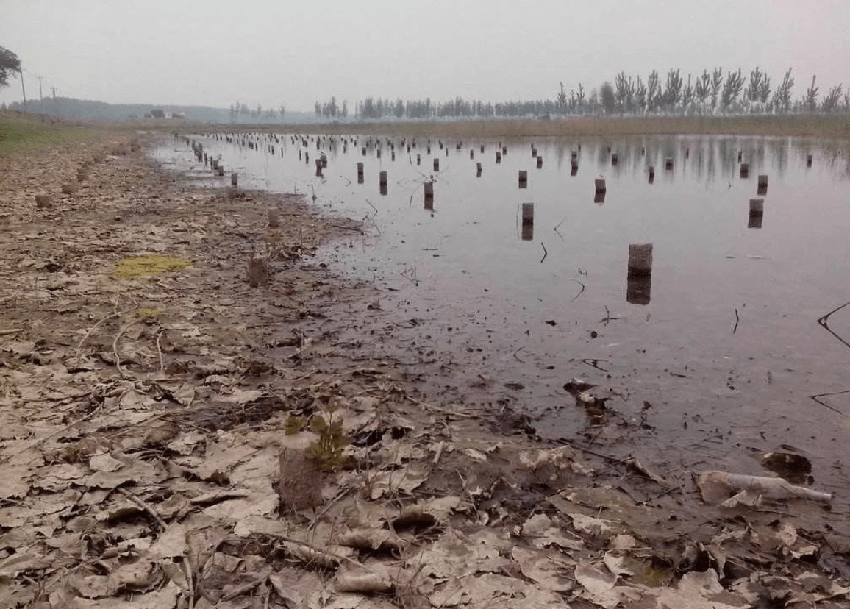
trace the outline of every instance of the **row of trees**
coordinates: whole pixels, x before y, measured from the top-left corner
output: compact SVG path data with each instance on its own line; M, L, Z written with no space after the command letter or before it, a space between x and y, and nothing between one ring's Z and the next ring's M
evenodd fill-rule
M231 122L235 123L241 120L266 120L268 121L283 120L286 112L285 106L282 102L277 109L271 108L264 110L261 104L257 104L256 109L252 109L247 105L238 101L230 106L230 116Z
M830 87L822 97L814 76L802 97L793 99L795 79L790 68L776 84L767 73L757 67L746 76L741 69L724 73L723 68L705 69L701 74L683 76L678 68L669 70L664 77L656 70L651 71L646 79L621 72L611 82L607 81L588 93L583 83L567 92L562 83L553 99L493 103L460 98L436 103L429 99L408 101L368 97L356 105L355 116L361 119L407 118L412 119L450 117L480 117L549 116L563 114L729 114L755 113L850 112L850 86L845 90L841 84ZM347 102L343 101L341 109L334 96L329 102L315 102L315 116L332 119L348 117Z
M705 70L695 77L689 74L685 81L677 68L669 70L663 83L657 71L652 71L645 83L640 76L633 77L621 72L616 76L613 83L606 82L600 87L599 96L602 107L606 113L728 113L741 113L834 112L840 109L850 110L850 88L845 92L841 84L831 87L820 103L818 99L819 92L814 75L803 97L796 100L791 99L795 80L789 68L774 89L771 85L771 78L757 66L747 78L740 69L723 74L722 69ZM557 96L560 107L570 107L572 99L567 99L563 86Z

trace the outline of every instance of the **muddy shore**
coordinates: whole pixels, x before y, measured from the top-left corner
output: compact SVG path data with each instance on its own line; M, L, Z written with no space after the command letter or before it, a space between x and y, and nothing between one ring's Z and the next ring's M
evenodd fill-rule
M354 222L317 215L303 197L234 190L201 190L156 166L145 154L154 140L106 133L100 142L60 146L2 159L0 222L2 255L0 361L0 605L11 607L800 607L842 607L848 602L849 520L822 497L772 498L770 488L739 489L694 471L660 477L648 464L536 439L520 413L459 404L438 406L424 401L409 367L371 356L365 323L362 350L339 344L338 312L374 312L376 286L344 280L310 258L315 248L363 229ZM573 387L577 417L602 415L605 400L577 382ZM136 271L153 257L175 269L151 274ZM324 446L319 463L311 446Z

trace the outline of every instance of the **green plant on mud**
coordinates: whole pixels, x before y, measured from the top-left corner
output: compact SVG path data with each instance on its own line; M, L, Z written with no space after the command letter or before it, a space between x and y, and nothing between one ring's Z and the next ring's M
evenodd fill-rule
M144 277L182 269L191 264L190 261L168 256L156 255L149 255L147 256L141 256L125 258L118 263L113 273L114 279L122 279Z
M345 447L349 445L350 441L343 431L343 418L334 418L333 411L329 411L326 418L321 415L316 415L312 418L311 425L312 430L318 434L319 438L308 447L308 456L313 462L316 467L322 471L329 472L334 471L345 465L347 458L344 454Z

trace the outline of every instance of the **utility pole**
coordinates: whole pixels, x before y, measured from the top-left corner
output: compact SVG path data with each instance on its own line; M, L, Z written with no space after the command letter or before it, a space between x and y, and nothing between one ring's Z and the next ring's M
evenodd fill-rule
M43 77L39 76L38 75L39 85L40 102L42 106L43 104L42 85Z
M24 79L22 71L22 64L19 64L19 73L21 80L23 94L24 108L24 113L28 112L27 111L27 103L25 90Z
M53 100L53 112L55 116L58 116L58 111L56 105L56 98L55 87L51 87Z

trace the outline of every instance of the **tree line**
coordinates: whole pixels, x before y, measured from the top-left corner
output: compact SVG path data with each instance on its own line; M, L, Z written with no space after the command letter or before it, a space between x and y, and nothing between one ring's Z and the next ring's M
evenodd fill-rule
M639 115L679 114L684 115L818 113L850 112L850 85L845 89L841 83L827 88L822 95L814 76L802 95L795 98L793 94L795 79L790 68L776 81L757 66L746 75L742 69L724 72L722 68L706 69L695 75L683 76L679 69L670 69L664 76L654 69L645 79L640 75L629 75L621 71L615 78L588 92L582 82L567 92L562 82L552 99L501 102L495 103L457 98L445 101L388 99L368 97L356 104L353 117L368 120L392 118L400 119L513 117L530 116L547 117L572 114ZM315 102L314 111L317 118L332 119L346 119L349 115L347 100L340 105L333 96L328 102Z

